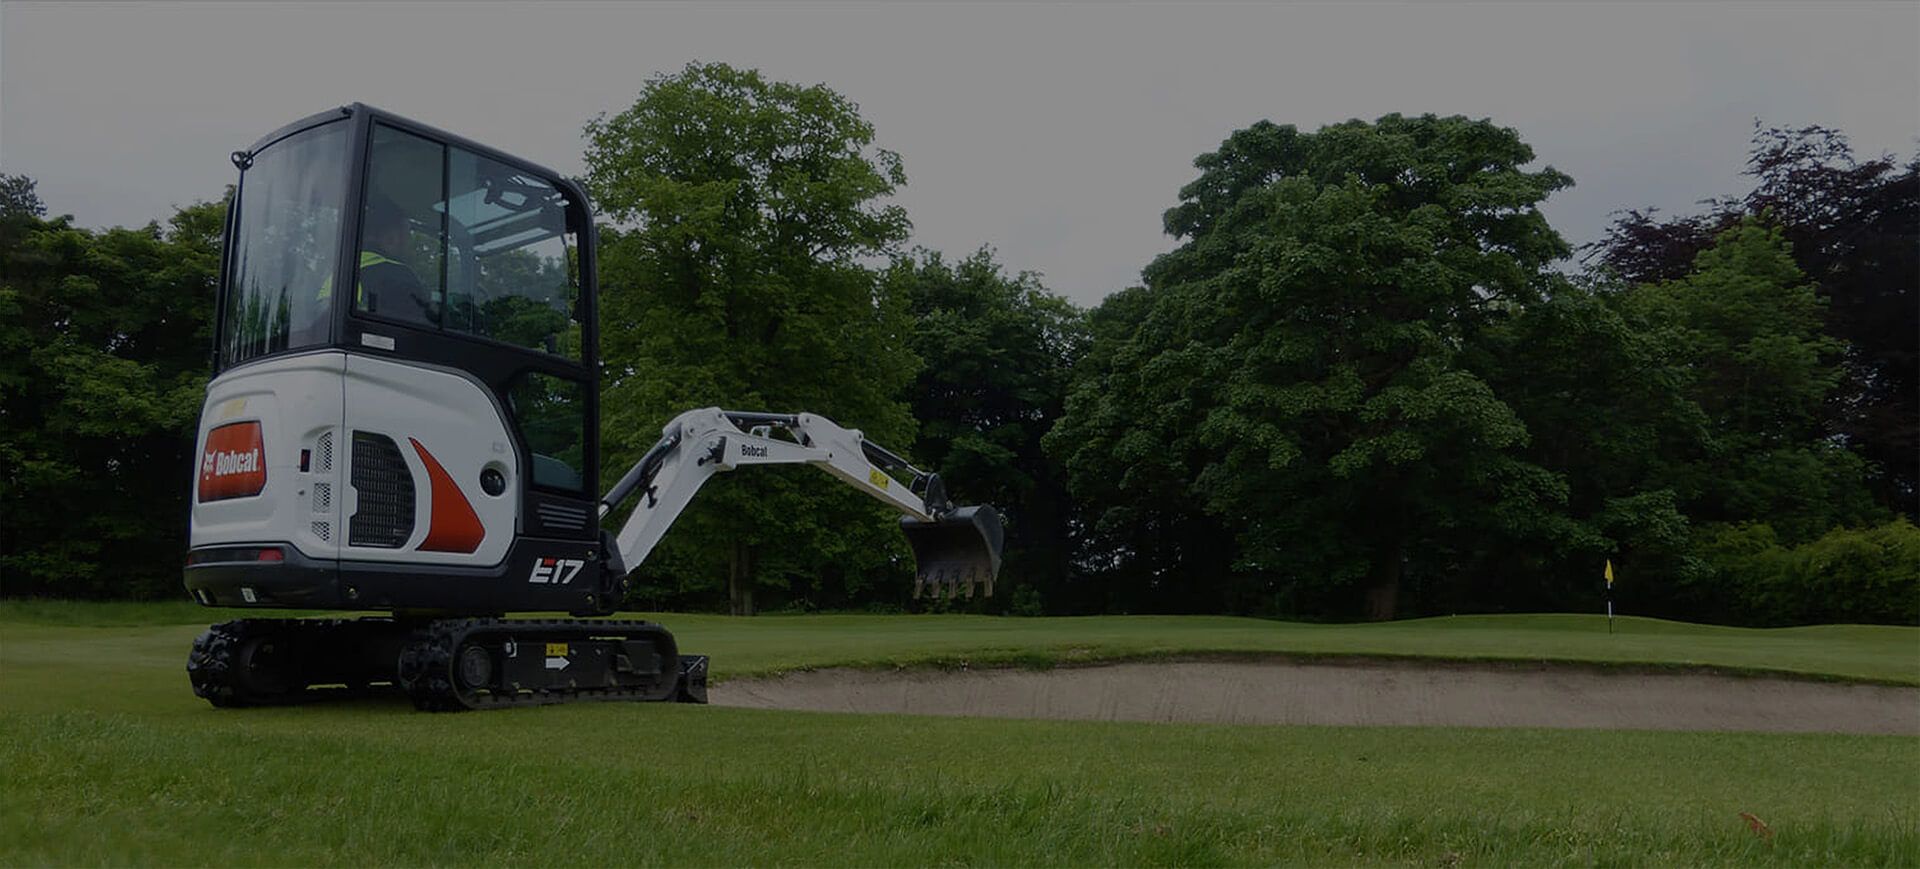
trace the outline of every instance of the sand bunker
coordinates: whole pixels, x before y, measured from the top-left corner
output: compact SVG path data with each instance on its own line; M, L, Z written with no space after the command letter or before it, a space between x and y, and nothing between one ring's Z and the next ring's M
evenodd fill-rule
M714 704L751 708L988 717L1250 724L1400 725L1920 734L1920 688L1834 683L1782 678L1689 673L1654 673L1551 666L1386 662L1195 661L1076 667L1046 671L1002 670L881 672L835 669L797 673L777 678L731 680L712 689Z

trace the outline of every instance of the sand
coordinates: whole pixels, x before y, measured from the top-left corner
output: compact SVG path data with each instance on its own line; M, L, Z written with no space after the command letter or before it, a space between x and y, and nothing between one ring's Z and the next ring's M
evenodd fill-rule
M828 669L768 678L731 680L712 688L714 704L749 708L983 717L1245 724L1385 725L1920 734L1920 688L1838 683L1786 678L1697 673L1665 673L1566 666L1362 661L1186 661L1082 666L1050 670L872 671Z

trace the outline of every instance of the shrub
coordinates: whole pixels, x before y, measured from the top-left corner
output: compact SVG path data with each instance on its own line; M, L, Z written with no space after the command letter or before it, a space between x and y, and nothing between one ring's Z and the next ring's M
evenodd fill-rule
M1730 619L1752 624L1881 623L1920 625L1920 529L1904 518L1869 528L1835 528L1813 541L1794 547L1781 546L1772 528L1762 523L1714 526L1703 531L1699 546Z

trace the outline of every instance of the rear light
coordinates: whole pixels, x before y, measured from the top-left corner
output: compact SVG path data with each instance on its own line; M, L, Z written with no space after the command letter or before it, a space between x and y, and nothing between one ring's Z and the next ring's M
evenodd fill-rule
M200 549L189 553L186 558L186 563L189 567L206 564L256 563L282 563L287 559L283 547L270 546L268 547L224 547Z

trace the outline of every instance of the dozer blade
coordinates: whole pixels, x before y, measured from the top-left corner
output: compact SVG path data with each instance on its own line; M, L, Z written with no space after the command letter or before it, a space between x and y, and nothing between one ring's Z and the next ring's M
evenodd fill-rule
M937 520L925 521L903 516L901 524L916 561L915 598L928 590L938 597L943 591L948 598L957 597L963 584L967 598L972 598L975 583L984 583L986 596L993 595L993 584L1000 568L1003 542L1003 531L999 515L991 506L980 505L956 508Z

